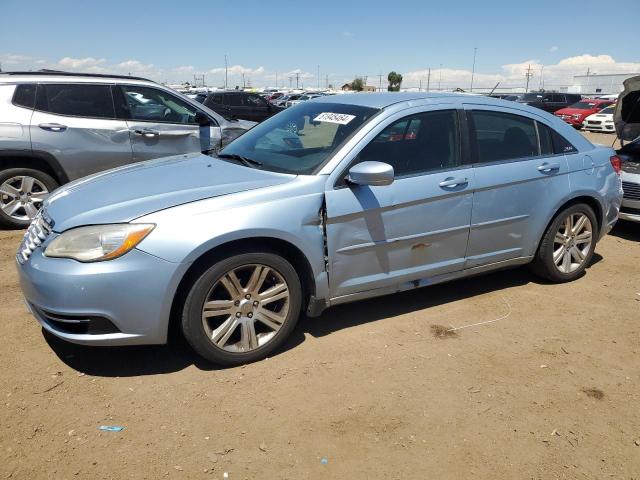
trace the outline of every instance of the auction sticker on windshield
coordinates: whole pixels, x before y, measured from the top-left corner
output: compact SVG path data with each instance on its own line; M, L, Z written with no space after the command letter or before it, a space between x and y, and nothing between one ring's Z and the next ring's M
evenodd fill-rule
M355 115L336 113L327 112L323 112L315 117L313 120L315 121L324 122L335 123L345 125L352 121L355 117Z

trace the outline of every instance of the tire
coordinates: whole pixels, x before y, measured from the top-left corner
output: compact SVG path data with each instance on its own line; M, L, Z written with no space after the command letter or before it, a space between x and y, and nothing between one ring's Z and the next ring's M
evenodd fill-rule
M302 291L300 280L293 266L285 259L275 253L252 252L233 255L220 261L210 267L195 280L186 298L182 314L182 331L187 341L198 354L209 361L222 366L233 366L253 362L264 358L277 349L294 329L301 311Z
M531 266L534 273L543 278L556 283L562 283L572 281L580 277L591 262L594 253L598 231L598 226L594 212L588 205L580 203L570 206L558 213L545 232L542 238L537 252ZM578 223L582 221L582 217L586 218L583 227L578 229ZM571 226L570 234L566 234L568 226ZM586 232L590 232L589 237Z
M27 168L11 168L0 172L0 226L13 229L24 228L28 226L40 207L46 196L59 186L57 182L50 175L38 170ZM30 185L30 191L23 191L23 186Z

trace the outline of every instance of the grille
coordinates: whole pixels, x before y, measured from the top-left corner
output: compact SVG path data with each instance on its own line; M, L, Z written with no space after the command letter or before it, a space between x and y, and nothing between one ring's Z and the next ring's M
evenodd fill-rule
M603 122L599 121L588 121L587 123L591 125L599 125Z
M16 255L17 260L21 265L30 257L34 250L40 246L52 231L53 223L47 215L45 210L41 210L36 216L30 225L25 234Z
M635 200L640 200L640 184L623 181L622 186L624 195L623 196L628 199Z

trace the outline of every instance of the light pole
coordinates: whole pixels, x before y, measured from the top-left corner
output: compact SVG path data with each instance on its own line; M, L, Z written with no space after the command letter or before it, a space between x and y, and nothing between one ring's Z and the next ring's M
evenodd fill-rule
M473 89L474 75L475 71L476 55L477 51L477 47L474 47L474 51L473 62L471 78L470 91L471 93Z
M225 91L228 87L228 67L227 54L225 54L225 81L224 86L225 84Z

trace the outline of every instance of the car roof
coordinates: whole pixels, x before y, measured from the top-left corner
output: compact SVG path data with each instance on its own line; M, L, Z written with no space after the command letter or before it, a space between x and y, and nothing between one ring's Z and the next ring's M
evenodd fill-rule
M157 83L152 80L146 78L133 76L108 74L84 73L78 73L47 70L28 72L21 71L9 72L0 72L0 82L12 83L40 81L49 82L55 81L62 82L85 82L89 83L94 82L120 82L124 80L131 82L138 82Z
M398 103L429 99L434 100L450 98L474 100L472 101L476 102L481 99L488 104L495 105L504 105L503 100L474 94L452 93L418 92L380 92L378 93L365 93L343 94L335 96L320 96L313 99L314 102L321 103L340 103L382 109Z

